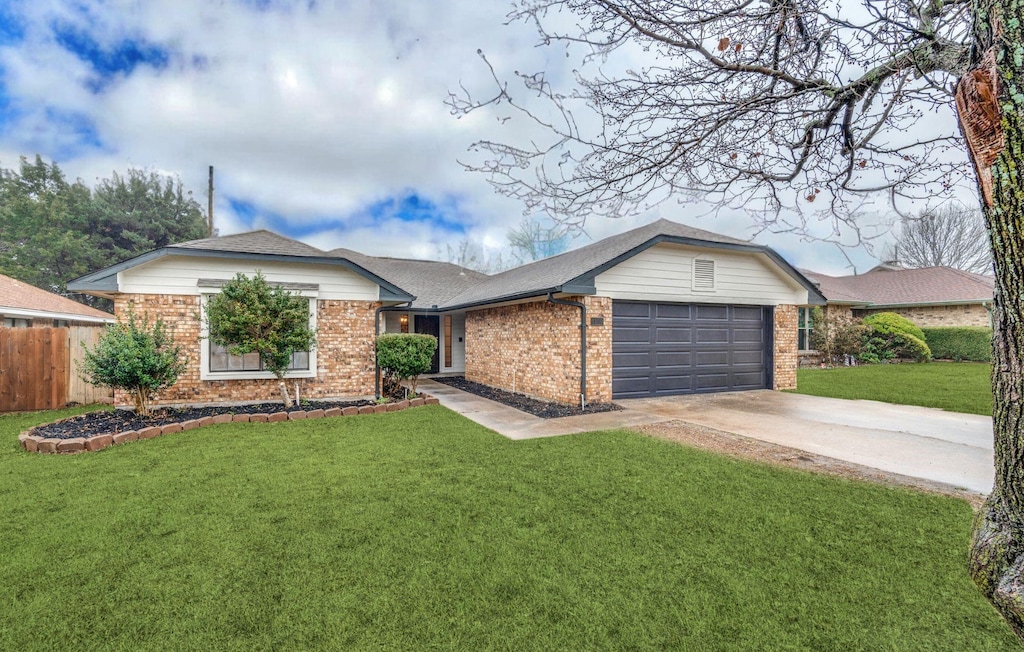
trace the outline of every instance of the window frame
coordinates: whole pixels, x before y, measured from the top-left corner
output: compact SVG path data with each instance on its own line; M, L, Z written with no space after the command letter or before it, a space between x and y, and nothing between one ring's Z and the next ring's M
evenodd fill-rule
M813 352L817 350L811 347L810 339L814 329L812 313L813 308L810 306L798 306L797 325L797 338L798 352ZM801 340L801 334L806 333L804 340L807 348L801 348L800 344ZM805 316L801 321L801 312Z
M275 375L268 371L214 371L210 370L211 346L206 320L206 307L210 296L219 293L219 289L205 288L200 300L201 312L200 350L200 381L235 380L253 380L276 379ZM317 353L318 347L314 347L308 352L309 360L308 369L287 371L283 377L287 379L317 378ZM318 310L317 291L313 290L305 290L292 293L309 300L309 325L312 331L317 333L317 314Z

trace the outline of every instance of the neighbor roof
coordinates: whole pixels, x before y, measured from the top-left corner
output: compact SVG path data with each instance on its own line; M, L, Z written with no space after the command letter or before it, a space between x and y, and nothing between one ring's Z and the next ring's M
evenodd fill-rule
M994 278L946 267L930 267L918 269L875 269L864 274L847 276L830 276L814 272L806 272L807 276L818 283L822 294L832 303L843 303L885 306L932 304L959 304L991 301L993 297Z
M538 295L551 291L566 292L582 291L593 284L593 277L627 257L659 242L671 242L696 246L715 247L766 254L809 291L812 304L819 293L815 286L771 249L745 241L662 219L655 222L559 255L544 259L491 276L449 300L443 307L453 308Z
M112 321L113 315L30 285L4 275L0 275L0 313L8 315L43 316L50 318L95 322Z

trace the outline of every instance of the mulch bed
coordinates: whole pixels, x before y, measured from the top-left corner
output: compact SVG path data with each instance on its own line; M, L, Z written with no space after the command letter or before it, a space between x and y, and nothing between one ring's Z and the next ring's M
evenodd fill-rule
M152 410L150 418L138 417L134 411L121 409L110 411L92 412L35 428L33 434L56 439L68 439L100 434L113 434L146 428L225 414L270 414L285 411L282 402L247 405L174 408L160 408ZM369 400L340 402L336 401L303 401L301 405L294 406L290 411L311 410L373 405Z
M436 377L431 380L483 397L545 419L620 410L624 408L613 403L592 403L587 405L585 410L581 410L578 405L569 405L536 399L517 393L510 392L467 380L462 376L451 376L449 377Z

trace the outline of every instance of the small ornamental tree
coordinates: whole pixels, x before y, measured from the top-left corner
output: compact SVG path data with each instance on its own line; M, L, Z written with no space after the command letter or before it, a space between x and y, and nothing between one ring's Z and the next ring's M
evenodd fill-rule
M154 393L173 385L186 366L188 360L182 355L181 346L172 344L173 340L163 321L159 319L151 326L146 315L140 321L130 303L126 321L119 318L118 323L108 326L93 351L86 348L80 371L84 380L94 385L105 386L130 392L134 400L136 413L142 416L150 416L150 401Z
M392 374L400 381L409 379L413 395L417 390L418 376L430 370L433 357L438 345L437 337L425 334L383 334L378 337L376 343L377 364L381 367L385 374Z
M252 278L240 273L222 286L220 293L212 296L207 303L205 316L210 342L225 348L231 356L258 353L265 369L276 376L285 408L291 408L293 404L283 379L295 352L309 351L315 346L315 335L309 324L309 307L308 300L269 283L258 270Z

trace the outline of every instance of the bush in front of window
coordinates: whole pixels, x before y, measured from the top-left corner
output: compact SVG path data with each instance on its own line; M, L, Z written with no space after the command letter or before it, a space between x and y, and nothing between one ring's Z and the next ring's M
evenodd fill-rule
M828 366L846 365L860 355L862 351L865 329L863 325L844 316L831 313L826 313L819 307L815 307L812 312L813 328L810 334L810 345L820 354L822 363Z
M161 318L151 326L146 315L140 320L135 313L133 305L129 304L126 320L119 318L117 323L106 327L95 348L91 350L86 347L80 372L84 380L91 384L129 391L134 400L136 413L142 416L149 416L151 398L156 392L174 385L187 364L187 358L182 355L181 347L173 344L173 340Z
M224 347L230 355L242 356L254 353L258 354L265 370L270 371L277 379L285 408L291 408L293 403L284 381L284 376L292 362L294 352L311 351L315 343L315 335L309 324L309 301L267 281L258 270L252 278L240 273L222 286L219 294L211 296L206 306L205 316L209 339L213 344Z
M438 339L432 335L422 334L404 334L395 333L379 335L376 341L377 364L381 367L385 379L391 376L400 382L409 380L413 395L417 392L418 376L430 370L433 357L438 348Z

